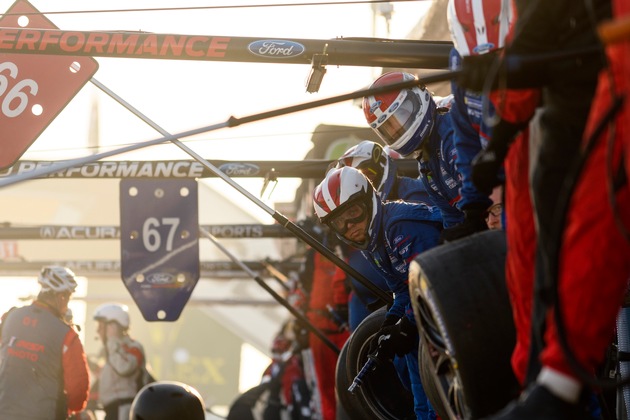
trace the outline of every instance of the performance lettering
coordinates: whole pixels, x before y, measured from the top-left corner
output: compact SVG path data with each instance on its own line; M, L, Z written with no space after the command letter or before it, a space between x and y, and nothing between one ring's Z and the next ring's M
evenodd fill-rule
M5 52L15 51L53 53L61 53L102 56L140 57L149 58L180 58L187 59L220 58L225 57L231 37L213 37L197 35L174 35L139 33L127 33L93 32L5 28L0 30L0 51Z
M131 35L124 39L123 38L123 34L114 34L111 39L106 49L108 54L113 54L111 53L120 54L130 54L133 52L133 48L138 42L139 35ZM107 38L105 39L103 44L108 44Z
M17 29L2 29L0 32L0 48L8 49L12 49L17 37L18 31Z
M204 166L198 161L177 161L145 162L109 161L107 162L96 162L70 168L49 174L44 177L49 178L131 178L135 177L152 178L156 177L175 178L203 178ZM28 173L49 167L55 163L50 161L21 161L18 165L0 172L0 177L5 177L20 174Z

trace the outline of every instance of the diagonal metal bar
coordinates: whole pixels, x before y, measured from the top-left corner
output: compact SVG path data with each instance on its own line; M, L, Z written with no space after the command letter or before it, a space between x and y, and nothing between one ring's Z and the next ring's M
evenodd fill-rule
M349 93L277 109L240 118L232 117L223 122L178 133L173 135L169 134L159 138L80 158L60 162L45 168L41 168L27 173L14 175L0 180L0 188L35 178L41 177L70 168L90 163L105 158L159 144L195 135L209 132L228 127L233 127L274 117L333 104L349 100L424 84L448 80L457 76L460 71L446 71L425 77L421 80L412 80L379 87L360 90ZM101 84L93 78L91 82L97 85ZM155 128L154 123L149 124Z
M268 206L257 197L232 180L230 177L211 164L201 156L177 139L173 139L170 141L203 165L266 212L289 231L319 252L347 273L356 279L376 296L381 300L387 304L391 304L393 300L392 296L376 286L361 273L349 265L332 251L305 231L302 228L291 222L283 215ZM134 107L125 101L98 81L93 78L92 82L107 94L160 133L168 137L169 133Z
M267 285L261 277L251 270L220 243L215 237L204 230L200 228L200 232L216 246L229 258L246 272L266 291L279 303L287 309L294 316L303 323L305 327L319 338L319 339L338 355L340 353L340 349L320 330L311 323L305 315L292 306L281 296L277 292Z

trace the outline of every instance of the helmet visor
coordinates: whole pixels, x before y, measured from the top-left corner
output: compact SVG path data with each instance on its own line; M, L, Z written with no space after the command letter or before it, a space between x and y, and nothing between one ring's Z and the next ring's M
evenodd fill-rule
M421 103L416 93L412 89L405 97L400 105L392 111L388 118L382 124L376 128L377 134L390 146L395 146L395 143L406 133L414 127L414 122L421 117Z
M337 233L342 236L347 233L351 224L356 224L364 221L367 217L367 207L365 202L356 202L348 207L342 212L340 214L330 218L327 222L330 227Z

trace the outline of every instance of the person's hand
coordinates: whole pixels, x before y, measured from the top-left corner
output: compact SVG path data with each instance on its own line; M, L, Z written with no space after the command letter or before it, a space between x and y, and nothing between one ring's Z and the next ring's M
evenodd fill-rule
M478 191L484 194L490 195L493 189L502 183L499 174L503 164L507 151L499 149L491 142L487 149L481 151L472 161L472 167L471 178Z
M480 55L470 55L462 58L461 71L460 75L456 79L456 83L463 88L472 90L478 92L482 91L486 83L487 78L497 74L495 67L499 65L501 59L500 54L500 50L496 50Z
M489 196L494 188L503 182L499 177L500 170L507 155L510 146L521 129L524 124L514 124L501 119L497 125L492 130L491 140L487 148L479 153L472 161L472 171L471 178L475 186L480 192Z
M381 349L380 345L389 339L392 332L397 328L396 323L398 322L399 318L391 315L387 315L381 326L377 332L372 338L370 342L369 353L372 355L378 351L379 355L379 358L387 359L390 357L385 357L385 348ZM393 353L391 356L393 357Z
M399 328L395 350L396 355L401 356L407 354L417 347L419 342L419 335L417 326L413 323L404 315L398 324Z
M410 352L418 343L418 332L416 326L407 319L404 315L399 322L393 325L390 324L382 326L381 328L373 338L370 344L370 354L376 353L378 359L385 360L392 360L395 355L402 356Z
M464 209L465 218L463 222L450 228L444 229L441 233L439 241L440 244L453 241L488 229L487 223L485 219L487 213L484 205L480 207L472 207Z

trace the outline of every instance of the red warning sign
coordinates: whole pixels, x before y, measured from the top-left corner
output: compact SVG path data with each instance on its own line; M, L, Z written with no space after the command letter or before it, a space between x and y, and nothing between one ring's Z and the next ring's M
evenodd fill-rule
M0 139L0 170L13 165L90 79L98 69L98 63L92 57L45 55L31 51L27 54L0 54L0 125L2 132ZM27 28L48 29L59 29L49 20L40 14L38 10L25 0L17 0L0 19L0 27L23 29ZM20 48L27 50L32 44L26 42Z

